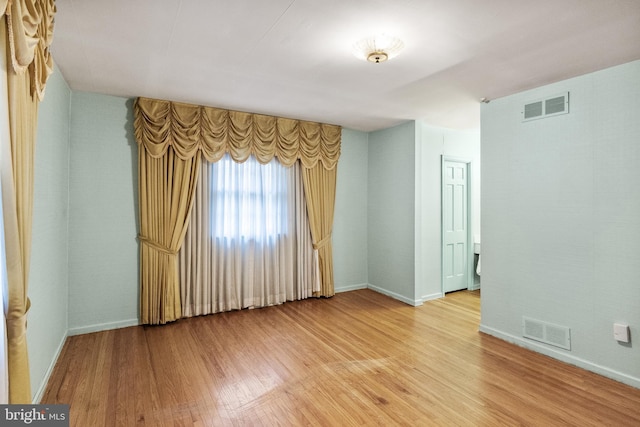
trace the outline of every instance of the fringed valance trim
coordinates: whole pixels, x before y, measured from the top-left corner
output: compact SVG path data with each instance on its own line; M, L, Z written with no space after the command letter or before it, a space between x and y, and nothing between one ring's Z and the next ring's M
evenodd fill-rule
M327 170L335 169L340 154L341 132L340 126L262 115L146 98L138 98L135 103L135 134L138 144L142 147L154 158L162 157L171 146L179 158L186 160L201 152L207 161L215 162L221 159L225 153L229 153L236 162L244 162L252 154L260 163L266 164L275 156L284 166L291 166L299 159L305 168L313 168L320 161Z

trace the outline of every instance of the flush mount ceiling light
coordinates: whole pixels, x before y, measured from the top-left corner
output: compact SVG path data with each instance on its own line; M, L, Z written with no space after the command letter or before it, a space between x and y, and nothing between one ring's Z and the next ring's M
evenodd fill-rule
M400 39L386 34L381 34L376 36L366 38L354 44L354 53L356 57L370 62L377 63L384 62L398 55L405 45Z

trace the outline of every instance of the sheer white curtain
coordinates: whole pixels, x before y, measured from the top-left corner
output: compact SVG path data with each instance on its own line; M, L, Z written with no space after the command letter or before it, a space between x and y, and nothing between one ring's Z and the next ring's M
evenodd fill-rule
M183 246L179 254L179 263L183 316L188 317L237 309L268 306L312 296L314 289L313 248L306 210L300 166L299 162L287 169L275 159L263 166L252 156L244 163L235 163L228 154L216 163L203 162L190 221Z

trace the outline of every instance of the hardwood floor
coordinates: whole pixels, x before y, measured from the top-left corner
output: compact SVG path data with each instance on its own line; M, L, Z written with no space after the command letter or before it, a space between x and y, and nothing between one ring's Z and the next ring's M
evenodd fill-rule
M70 403L72 426L159 426L294 425L347 426L351 425L466 426L528 425L533 426L640 426L640 394L639 390L518 347L478 332L480 299L478 292L458 292L415 308L369 290L338 294L330 299L311 299L268 308L186 319L161 327L133 327L72 337L68 338L41 403Z

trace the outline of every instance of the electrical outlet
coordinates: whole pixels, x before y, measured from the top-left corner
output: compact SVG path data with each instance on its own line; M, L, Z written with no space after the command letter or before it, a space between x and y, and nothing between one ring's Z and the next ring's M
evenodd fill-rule
M625 324L618 323L614 323L614 339L619 342L628 343L630 338L629 330L629 326Z

